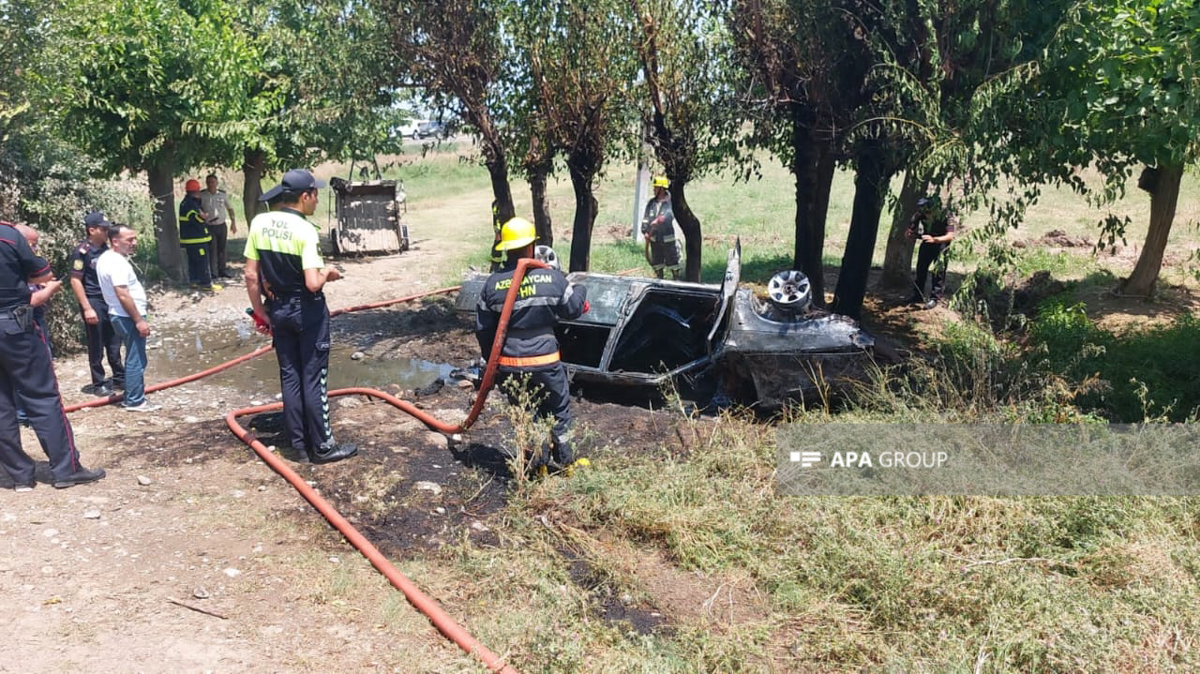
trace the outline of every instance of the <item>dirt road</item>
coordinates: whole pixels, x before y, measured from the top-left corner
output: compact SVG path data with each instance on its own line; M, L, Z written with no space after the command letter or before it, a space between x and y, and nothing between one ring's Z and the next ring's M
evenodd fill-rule
M24 445L39 462L39 486L32 493L14 493L6 477L0 477L0 622L8 638L0 672L407 671L473 668L290 488L229 433L220 419L227 409L275 399L279 384L268 376L250 380L231 373L150 396L164 408L153 415L133 415L111 406L70 415L85 465L106 468L109 476L100 483L64 490L52 489L33 433L22 430ZM362 457L340 465L302 468L317 487L359 507L356 520L401 489L431 500L456 498L458 479L477 492L480 480L454 460L444 438L392 411L353 400L342 402L335 414L336 433L363 446ZM239 281L217 294L205 296L153 291L149 384L189 367L188 345L216 342L245 353L262 341L246 333L246 296ZM327 289L331 307L370 302L433 288L447 275L446 262L462 252L438 244L463 239L466 220L436 230L436 239L416 233L414 249L399 256L344 262L346 278ZM368 362L421 351L424 358L473 358L472 339L463 329L448 337L438 332L454 322L444 301L424 311L397 310L378 320L356 317L334 327L335 341L366 348ZM399 529L388 528L391 555L405 537L433 546L443 528L434 505L424 508ZM86 359L76 354L55 363L66 403L85 401ZM459 414L468 393L449 386L445 392L448 415ZM420 453L419 469L403 469L398 460ZM460 513L454 520L470 531L476 517ZM418 480L437 486L438 493L410 489ZM239 335L240 347L213 335Z

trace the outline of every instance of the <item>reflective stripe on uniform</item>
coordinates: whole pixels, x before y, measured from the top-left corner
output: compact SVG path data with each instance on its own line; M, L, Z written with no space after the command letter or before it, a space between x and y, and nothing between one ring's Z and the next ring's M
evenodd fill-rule
M498 360L499 365L511 367L531 367L551 364L560 361L560 355L557 351L552 353L538 356L522 357L500 356Z
M211 242L212 238L210 237L200 238L180 239L180 245L189 244L195 244L206 243Z

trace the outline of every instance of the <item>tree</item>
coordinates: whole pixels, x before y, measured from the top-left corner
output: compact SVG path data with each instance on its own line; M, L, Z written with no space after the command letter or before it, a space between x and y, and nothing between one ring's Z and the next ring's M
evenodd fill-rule
M593 194L594 180L602 169L611 146L616 142L614 129L627 128L622 117L635 67L628 41L631 25L627 4L615 0L607 0L587 6L561 0L544 0L522 4L531 40L527 45L534 85L540 89L538 99L547 104L543 111L548 137L565 158L575 198L570 263L570 271L588 270L592 229L599 208Z
M727 16L735 54L743 74L742 91L744 112L754 125L751 134L745 141L750 146L769 149L786 164L795 179L795 232L793 266L808 275L814 304L825 305L823 262L826 217L836 158L835 136L843 131L841 126L833 123L827 114L838 109L830 76L838 52L828 50L822 41L834 16L829 3L812 0L734 0Z
M687 202L686 189L688 183L709 168L725 161L735 153L740 118L734 99L732 64L728 38L713 3L699 3L688 0L631 0L630 4L639 22L640 31L634 38L644 84L643 124L650 130L649 141L671 184L672 211L685 237L686 251L685 280L700 282L702 242L701 223Z
M304 6L288 0L239 0L237 30L246 35L255 53L247 90L238 100L245 104L238 112L238 122L204 126L197 130L229 146L229 163L240 164L244 175L243 205L248 218L260 209L261 179L267 170L311 165L322 159L351 160L398 149L398 143L389 137L399 114L394 105L393 73L398 67L393 63L387 22L372 3L362 0Z
M902 117L893 125L895 133L911 146L902 189L896 204L883 263L881 287L901 288L910 286L913 241L905 235L919 197L940 187L961 209L985 203L993 207L994 222L1002 229L1023 210L1000 210L997 199L1007 199L1010 195L991 196L1002 175L1003 161L996 161L990 149L991 143L1005 144L1001 139L988 140L982 129L990 120L977 118L985 107L991 115L1002 110L997 106L982 105L996 77L1039 57L1073 0L1011 0L1000 4L991 0L939 0L934 6L918 6L918 13L904 25L912 58L889 65L892 85L904 99ZM994 120L1000 133L1019 118L1007 113ZM1025 92L1003 101L1014 108L1024 107Z
M1025 124L1009 129L1009 145L1017 168L1028 178L1069 184L1081 193L1088 190L1073 169L1090 164L1096 166L1107 179L1101 200L1110 200L1122 193L1126 180L1137 165L1145 165L1139 186L1151 194L1150 219L1146 242L1130 276L1121 283L1121 292L1135 296L1152 296L1174 217L1183 170L1200 156L1196 130L1200 125L1200 8L1195 0L1084 0L1073 7L1039 64L1022 73L1021 83L1033 86L1037 94L1026 99L1027 113ZM1124 236L1124 225L1116 222L1109 230L1109 237Z
M485 164L488 171L499 218L504 222L515 215L509 179L509 157L504 135L493 111L504 106L500 83L508 80L510 60L505 58L500 21L503 0L449 0L445 2L377 0L390 20L392 45L398 62L406 65L394 74L401 85L423 88L431 97L450 98L457 102L460 119L478 132Z
M861 305L883 198L896 163L895 148L877 111L887 106L876 99L884 92L872 71L881 62L877 54L881 44L894 47L889 21L903 13L902 3L874 3L863 0L763 2L759 0L735 1L731 17L731 32L738 44L738 51L751 80L752 103L759 98L752 143L770 148L787 163L796 179L796 234L794 264L809 277L815 303L824 305L823 253L826 214L834 169L838 160L851 162L857 172L855 204L835 301L836 311L856 316Z
M538 243L553 247L554 235L547 193L548 178L552 174L558 149L552 141L553 135L548 127L551 121L546 112L555 102L542 96L554 94L541 84L542 72L540 26L525 6L517 3L509 3L502 14L502 29L508 38L509 52L512 62L509 76L503 85L504 97L509 103L497 112L505 117L502 127L513 151L521 153L520 165L530 186L533 216Z
M189 12L170 0L77 0L65 3L59 18L65 25L59 47L71 69L47 83L47 98L60 113L63 132L99 161L113 174L124 170L147 173L149 191L154 201L154 223L159 267L178 279L182 271L174 197L174 179L181 169L213 162L214 144L196 125L232 121L231 112L239 110L247 69L237 65L250 62L254 53L232 29L233 12L222 0L188 3Z

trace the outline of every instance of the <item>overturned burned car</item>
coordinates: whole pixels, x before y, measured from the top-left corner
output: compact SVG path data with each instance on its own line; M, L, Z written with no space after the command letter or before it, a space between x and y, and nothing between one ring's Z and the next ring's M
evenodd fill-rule
M740 243L731 251L724 279L720 286L592 273L572 273L567 278L588 288L590 311L576 320L560 322L557 330L561 356L575 382L625 386L657 387L669 380L693 396L718 401L728 399L768 410L779 408L788 400L813 400L815 396L861 376L875 342L851 319L813 308L807 279L798 272L783 272L770 280L767 299L760 299L749 288L739 288ZM456 304L459 311L474 311L486 275L477 275L465 281Z

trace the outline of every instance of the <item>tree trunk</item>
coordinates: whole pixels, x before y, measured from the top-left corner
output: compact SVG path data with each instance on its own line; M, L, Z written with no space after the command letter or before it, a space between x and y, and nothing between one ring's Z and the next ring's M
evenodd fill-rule
M701 224L687 202L685 192L686 182L676 182L672 178L671 185L671 193L672 209L675 220L679 225L685 240L685 252L686 258L684 272L684 281L701 282L702 237Z
M590 248L592 229L598 209L598 205L592 193L592 180L594 175L569 166L571 180L575 198L575 207L569 267L570 272L587 271L590 263Z
M261 150L253 150L247 149L244 153L243 174L244 184L242 197L246 232L249 232L249 224L257 214L267 210L267 204L258 200L263 193L261 181L265 171L265 153Z
M507 157L495 131L491 126L489 117L489 123L486 128L481 126L481 139L485 165L489 173L497 216L500 222L504 223L515 216L515 210L509 180L509 173ZM488 218L489 228L491 225L491 218Z
M913 251L915 242L906 235L916 208L916 204L925 188L925 183L915 170L909 169L906 173L889 234L884 259L882 275L879 286L884 289L910 288L912 281L911 268Z
M538 167L530 170L528 177L532 200L532 207L535 227L539 245L553 246L554 240L552 221L547 198L547 188L548 168Z
M175 161L173 152L168 149L154 162L147 167L149 193L153 200L153 217L158 267L170 278L177 281L183 281L182 251L180 246L174 195L174 187Z
M795 231L793 267L802 271L809 279L813 301L819 306L824 306L823 269L822 259L824 238L824 210L816 208L821 196L820 145L812 136L806 123L795 115L792 121L792 134L793 154L790 169L796 180L795 199Z
M831 311L857 319L860 316L877 236L882 207L891 172L883 150L877 143L868 141L869 145L858 153L855 192L850 227Z
M1183 165L1159 167L1151 194L1151 211L1149 227L1144 246L1131 275L1121 285L1122 294L1148 297L1153 294L1175 214L1183 170Z
M811 263L821 271L815 285L810 281L814 303L820 307L826 306L823 273L823 252L826 229L828 207L836 164L832 145L826 142L816 144L816 182L810 217L813 244L811 255L815 258Z

